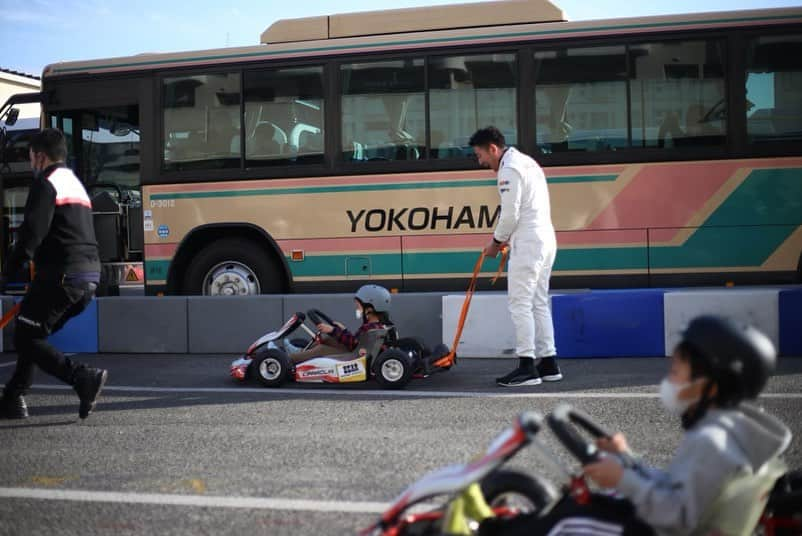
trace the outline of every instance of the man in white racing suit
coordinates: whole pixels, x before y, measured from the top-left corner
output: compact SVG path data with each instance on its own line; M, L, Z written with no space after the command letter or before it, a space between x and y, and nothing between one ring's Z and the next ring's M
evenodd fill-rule
M507 375L495 380L499 386L539 385L543 381L559 381L563 377L557 364L553 325L548 294L549 280L557 249L555 232L551 221L549 195L543 170L533 159L512 147L507 147L502 133L493 126L477 130L471 138L470 142L481 166L496 170L501 206L500 217L492 238L484 249L486 256L496 257L501 248L508 244L510 248L508 271L508 304L515 331L516 345L515 351L519 359L518 367Z

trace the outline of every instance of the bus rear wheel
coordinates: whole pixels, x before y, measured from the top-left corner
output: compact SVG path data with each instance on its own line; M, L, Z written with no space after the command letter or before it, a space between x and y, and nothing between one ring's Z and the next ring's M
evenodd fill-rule
M280 293L284 290L283 279L277 266L258 244L250 240L239 238L217 240L204 247L191 261L187 270L183 286L185 295L234 296L244 296L262 294Z

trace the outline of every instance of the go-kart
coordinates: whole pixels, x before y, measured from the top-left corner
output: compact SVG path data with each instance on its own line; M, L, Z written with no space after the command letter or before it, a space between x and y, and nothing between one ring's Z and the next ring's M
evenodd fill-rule
M231 364L230 373L235 380L243 381L253 377L266 387L278 387L289 381L316 383L346 383L363 382L373 378L385 389L401 389L414 377L425 377L435 372L447 370L454 361L442 359L449 354L449 348L440 343L431 351L417 338L399 339L395 327L370 330L361 335L357 347L352 351L317 357L313 357L299 363L293 363L289 356L293 351L310 349L323 342L323 335L307 326L305 322L307 318L316 326L321 323L335 325L333 320L316 308L305 313L296 312L278 330L267 333L251 344L245 354ZM299 329L303 330L311 339L288 338Z
M505 470L500 467L531 442L543 427L543 418L537 412L526 412L517 417L512 426L502 431L479 458L467 463L452 465L433 471L411 485L396 498L376 523L360 532L360 536L412 536L437 535L455 532L449 526L455 514L451 509L452 501L472 485L478 482L485 500L496 516L507 517L534 511L541 511L555 500L556 493L548 482L513 470ZM446 502L418 511L428 501L437 497L446 497ZM468 525L476 528L479 523L475 520L469 520Z
M543 425L543 419L534 413L526 413L520 416L512 428L504 431L492 444L485 455L468 464L451 466L432 472L406 489L392 504L375 524L360 533L364 536L422 536L475 534L480 524L471 519L471 510L457 501L466 502L469 487L480 482L481 492L497 519L526 516L526 527L532 527L531 534L537 534L537 520L549 515L561 516L561 512L573 512L576 505L595 506L614 513L624 534L650 535L655 532L637 517L630 502L606 491L593 489L581 471L568 467L536 436ZM706 524L717 534L760 534L772 536L802 535L802 472L787 473L774 484L773 468L765 467L766 477L730 481L706 515ZM588 416L566 405L559 405L545 421L560 443L583 465L599 460L602 455L616 455L625 467L639 465L631 453L613 454L599 452L594 441L586 439L579 429L596 438L612 436ZM558 493L547 480L521 473L499 470L500 466L530 442L567 478ZM447 496L447 501L425 511L409 511L415 506L436 496ZM493 518L482 532L505 532Z

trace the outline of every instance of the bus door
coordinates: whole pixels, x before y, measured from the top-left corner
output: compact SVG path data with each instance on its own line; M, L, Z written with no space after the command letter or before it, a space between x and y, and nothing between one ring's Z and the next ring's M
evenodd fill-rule
M39 129L39 116L37 110L41 101L41 93L13 94L0 108L0 206L2 206L2 224L0 228L0 263L4 262L11 246L16 238L17 231L24 218L24 209L33 175L30 165L28 149L31 138ZM13 283L21 283L24 281L17 281Z
M83 107L76 109L53 111L48 114L49 125L64 132L68 146L68 164L85 185L92 203L94 224L103 269L99 294L144 293L143 252L144 242L140 163L140 128L139 107L136 103L111 106Z

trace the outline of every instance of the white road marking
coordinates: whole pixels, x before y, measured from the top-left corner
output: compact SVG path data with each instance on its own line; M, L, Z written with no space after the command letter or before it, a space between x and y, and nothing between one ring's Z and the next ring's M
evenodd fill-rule
M0 368L12 366L16 365L16 361L12 361L14 362L2 363L0 363Z
M316 395L354 397L366 396L407 398L414 397L459 398L511 398L515 399L542 398L583 399L658 399L657 385L654 386L655 392L525 392L518 391L494 392L415 390L365 390L326 388L316 388L304 389L244 387L162 387L140 386L114 386L106 385L103 392L160 393L245 393L278 394L302 396L312 396ZM763 393L760 398L775 399L802 399L802 391L794 393ZM36 384L32 388L44 390L72 390L72 386L62 385Z
M195 495L76 490L8 487L0 487L0 497L4 498L90 502L160 505L230 508L237 508L347 513L370 514L381 514L389 508L390 503L343 501L321 501L297 499Z

